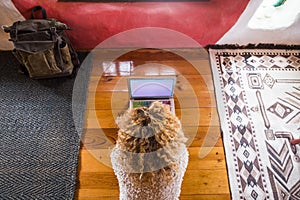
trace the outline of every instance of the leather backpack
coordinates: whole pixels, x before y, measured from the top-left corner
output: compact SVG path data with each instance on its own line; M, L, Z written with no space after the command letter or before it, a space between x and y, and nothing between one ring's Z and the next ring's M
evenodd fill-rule
M80 65L76 51L74 50L70 41L64 31L70 29L67 25L56 20L57 19L48 18L45 9L40 6L37 6L32 9L31 19L15 22L9 27L4 27L4 31L10 34L10 41L12 41L14 45L13 53L22 66L23 72L28 73L29 76L36 79L69 76L75 73ZM42 11L42 19L36 19L34 15L38 11Z

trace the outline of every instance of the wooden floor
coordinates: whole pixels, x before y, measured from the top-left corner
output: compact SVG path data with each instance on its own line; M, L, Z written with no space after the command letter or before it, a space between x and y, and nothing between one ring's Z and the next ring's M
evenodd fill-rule
M162 76L167 75L176 75L177 79L175 94L176 115L181 119L184 131L188 139L187 145L190 154L188 167L183 181L180 199L185 200L197 199L218 200L230 199L229 187L222 141L220 135L220 129L213 90L213 86L208 57L205 52L196 50L180 50L180 57L174 49L169 51L149 49L144 49L128 52L117 59L108 51L106 57L102 51L101 56L94 56L92 74L90 81L86 113L85 132L80 153L79 174L76 199L85 200L118 199L119 192L118 183L109 162L109 150L115 143L117 128L114 122L116 116L127 108L128 102L128 94L126 80L127 76L146 75Z

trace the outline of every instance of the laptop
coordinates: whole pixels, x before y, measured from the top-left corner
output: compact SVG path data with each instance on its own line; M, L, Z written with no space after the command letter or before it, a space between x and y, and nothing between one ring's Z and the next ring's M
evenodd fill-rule
M144 107L149 107L153 101L159 101L169 106L172 113L175 114L174 95L174 89L176 81L177 80L173 77L165 77L161 78L129 78L127 79L128 83L128 90L130 98L129 103L129 108Z

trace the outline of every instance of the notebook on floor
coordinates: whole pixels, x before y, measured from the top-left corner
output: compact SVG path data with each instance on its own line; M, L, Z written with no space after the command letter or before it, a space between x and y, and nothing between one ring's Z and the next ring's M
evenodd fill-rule
M174 96L173 98L174 93L174 89L176 81L176 79L172 77L164 77L162 78L128 78L128 90L130 98L129 103L129 107L131 108L142 107L146 107L150 106L151 103L155 101L159 101L165 104L169 105L170 109L172 113L175 113Z

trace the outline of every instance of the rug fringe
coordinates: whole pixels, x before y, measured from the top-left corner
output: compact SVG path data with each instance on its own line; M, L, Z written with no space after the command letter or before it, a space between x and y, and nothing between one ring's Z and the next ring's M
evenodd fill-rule
M208 45L204 48L208 50L209 49L285 49L294 50L298 50L300 49L300 45L294 45L276 44L262 43L256 44L252 44L250 43L246 45L230 44L220 44Z

